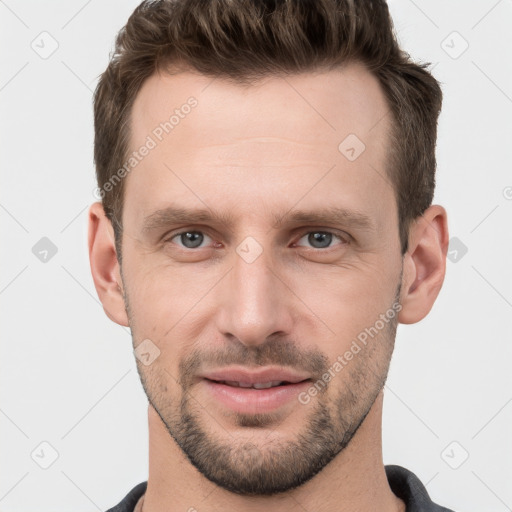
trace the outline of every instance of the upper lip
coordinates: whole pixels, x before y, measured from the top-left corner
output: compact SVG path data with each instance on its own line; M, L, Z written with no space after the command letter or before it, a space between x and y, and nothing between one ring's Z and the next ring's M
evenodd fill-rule
M263 368L255 370L251 370L238 367L231 367L222 369L206 372L200 376L209 380L220 381L228 381L241 382L251 384L266 383L276 381L295 383L310 379L310 376L287 368L271 367Z

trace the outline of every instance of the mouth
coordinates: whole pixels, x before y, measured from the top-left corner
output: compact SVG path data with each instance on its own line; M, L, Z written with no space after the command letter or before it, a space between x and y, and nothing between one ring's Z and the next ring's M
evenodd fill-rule
M251 387L258 389L262 389L279 386L285 384L295 384L311 378L311 375L288 368L284 367L266 367L254 369L238 366L233 366L225 368L219 369L206 372L199 376L215 382L221 382L227 385L246 388Z
M282 368L266 368L251 372L246 369L238 368L232 368L211 372L200 377L212 399L222 407L226 407L240 413L250 414L267 413L278 410L286 405L298 404L298 394L312 384L312 380L310 376Z
M233 387L240 388L266 389L295 384L302 382L309 381L311 379L305 379L301 381L296 382L280 381L258 382L253 383L247 382L233 381L219 380L205 379L211 382L222 384Z

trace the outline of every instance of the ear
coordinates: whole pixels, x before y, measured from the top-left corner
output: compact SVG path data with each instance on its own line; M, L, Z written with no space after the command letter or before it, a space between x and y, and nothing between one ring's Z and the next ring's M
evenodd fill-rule
M106 315L113 321L123 326L129 326L123 295L122 279L116 252L114 233L111 222L106 216L101 202L95 202L90 206L88 216L89 221L88 234L89 257L92 275L97 293L101 301Z
M429 313L438 295L444 280L446 268L446 260L449 238L447 222L447 214L444 208L438 205L433 205L426 210L422 216L412 223L409 233L409 248L404 257L404 268L401 298L402 309L399 314L398 321L404 324L412 324L420 321Z

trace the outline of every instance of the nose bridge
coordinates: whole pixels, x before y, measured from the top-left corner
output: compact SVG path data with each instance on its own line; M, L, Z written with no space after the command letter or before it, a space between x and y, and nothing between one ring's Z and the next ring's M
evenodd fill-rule
M288 333L292 325L291 316L289 309L290 303L286 295L286 288L277 275L269 249L264 250L260 244L250 237L238 246L233 258L233 267L226 282L221 307L221 323L219 327L224 334L233 336L246 345L255 345L263 343L271 335L277 333Z

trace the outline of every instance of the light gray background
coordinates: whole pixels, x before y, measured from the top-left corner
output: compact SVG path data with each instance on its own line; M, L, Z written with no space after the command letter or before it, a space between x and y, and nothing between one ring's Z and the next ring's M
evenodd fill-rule
M109 321L98 300L90 273L87 246L87 210L94 190L92 98L98 75L105 69L116 33L138 2L116 0L30 1L0 0L0 34L1 176L0 201L1 242L0 308L2 329L0 511L103 511L117 503L136 484L148 478L147 403L136 370L129 331ZM512 252L512 30L512 1L392 0L390 6L401 44L416 59L431 62L444 91L444 107L439 124L437 189L435 202L447 207L452 240L445 284L430 315L417 325L399 326L396 348L385 393L383 440L385 464L400 464L417 473L436 502L455 510L471 512L512 510L512 378L511 374ZM41 238L48 237L58 250L43 263L31 250ZM52 49L52 38L59 46L47 59L39 55ZM51 462L54 449L59 456L47 470L40 467Z

